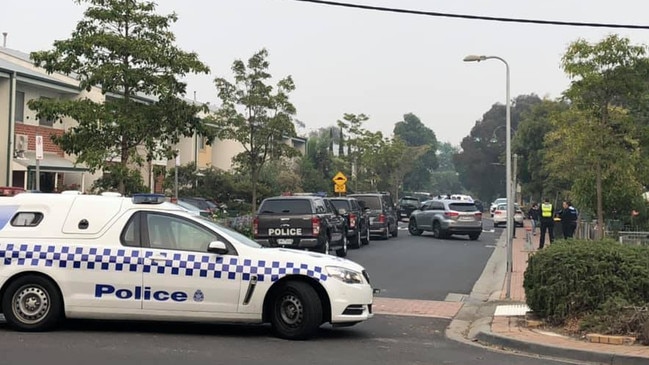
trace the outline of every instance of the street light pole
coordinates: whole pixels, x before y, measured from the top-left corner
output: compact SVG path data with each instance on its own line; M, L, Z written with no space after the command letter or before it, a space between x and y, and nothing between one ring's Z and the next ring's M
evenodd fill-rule
M511 283L513 268L513 235L514 231L513 222L514 208L512 182L512 166L511 143L511 122L510 79L510 69L508 63L502 58L497 56L473 55L469 55L464 58L464 62L478 62L490 59L495 59L504 63L506 67L506 125L505 127L507 132L506 137L506 188L507 210L506 224L507 248L507 273L506 296L507 300L511 298Z

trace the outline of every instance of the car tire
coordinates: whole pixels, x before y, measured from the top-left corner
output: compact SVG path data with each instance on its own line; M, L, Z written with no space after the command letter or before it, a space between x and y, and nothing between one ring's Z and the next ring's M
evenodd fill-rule
M321 253L328 255L330 251L330 238L327 234L325 237L325 242L322 243L318 251Z
M352 237L351 242L352 242L351 247L351 248L356 249L360 249L362 244L361 233L360 226L357 230L356 234Z
M8 325L15 330L30 332L51 330L59 324L63 317L63 302L59 289L51 280L41 276L35 275L28 275L18 278L10 283L7 288L2 299L2 308Z
M361 239L362 244L364 245L368 245L370 243L371 237L370 231L367 227L365 237Z
M411 235L416 236L420 236L423 232L423 230L418 229L415 219L410 219L408 226L408 230Z
M440 223L436 221L433 224L433 235L434 237L439 239L443 238L443 234Z
M339 257L346 257L347 255L348 248L348 244L347 233L346 232L347 231L343 232L342 247L336 250L336 256Z
M469 239L474 241L479 239L480 233L472 233L470 234L469 235Z
M317 292L307 283L296 281L289 281L282 286L278 291L273 301L272 310L271 323L274 331L278 337L293 340L304 340L313 336L322 323L323 313L323 307Z

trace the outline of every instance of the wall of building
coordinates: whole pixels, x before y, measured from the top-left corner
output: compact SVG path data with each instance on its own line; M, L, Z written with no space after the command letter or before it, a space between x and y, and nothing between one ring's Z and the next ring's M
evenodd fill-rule
M0 186L8 186L9 184L7 180L6 172L9 168L8 163L11 163L12 156L7 156L9 140L8 136L9 120L9 102L10 80L7 78L0 77L0 156L2 156L0 159Z

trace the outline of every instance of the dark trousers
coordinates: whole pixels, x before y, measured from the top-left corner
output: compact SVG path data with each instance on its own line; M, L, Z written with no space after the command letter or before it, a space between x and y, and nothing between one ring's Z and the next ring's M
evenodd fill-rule
M541 221L540 236L539 249L543 248L545 243L545 239L546 231L548 232L549 236L549 241L551 245L554 240L554 221L552 220L547 220L547 221L542 219Z
M577 225L576 222L565 222L567 223L562 223L562 230L564 238L565 239L573 238L575 230Z

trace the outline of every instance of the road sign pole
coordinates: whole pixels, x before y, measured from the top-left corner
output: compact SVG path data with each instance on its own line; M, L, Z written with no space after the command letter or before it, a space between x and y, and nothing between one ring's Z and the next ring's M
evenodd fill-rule
M35 162L36 168L35 175L35 184L36 182L35 190L40 191L40 162L43 158L43 139L41 135L36 135L35 137L36 147Z

